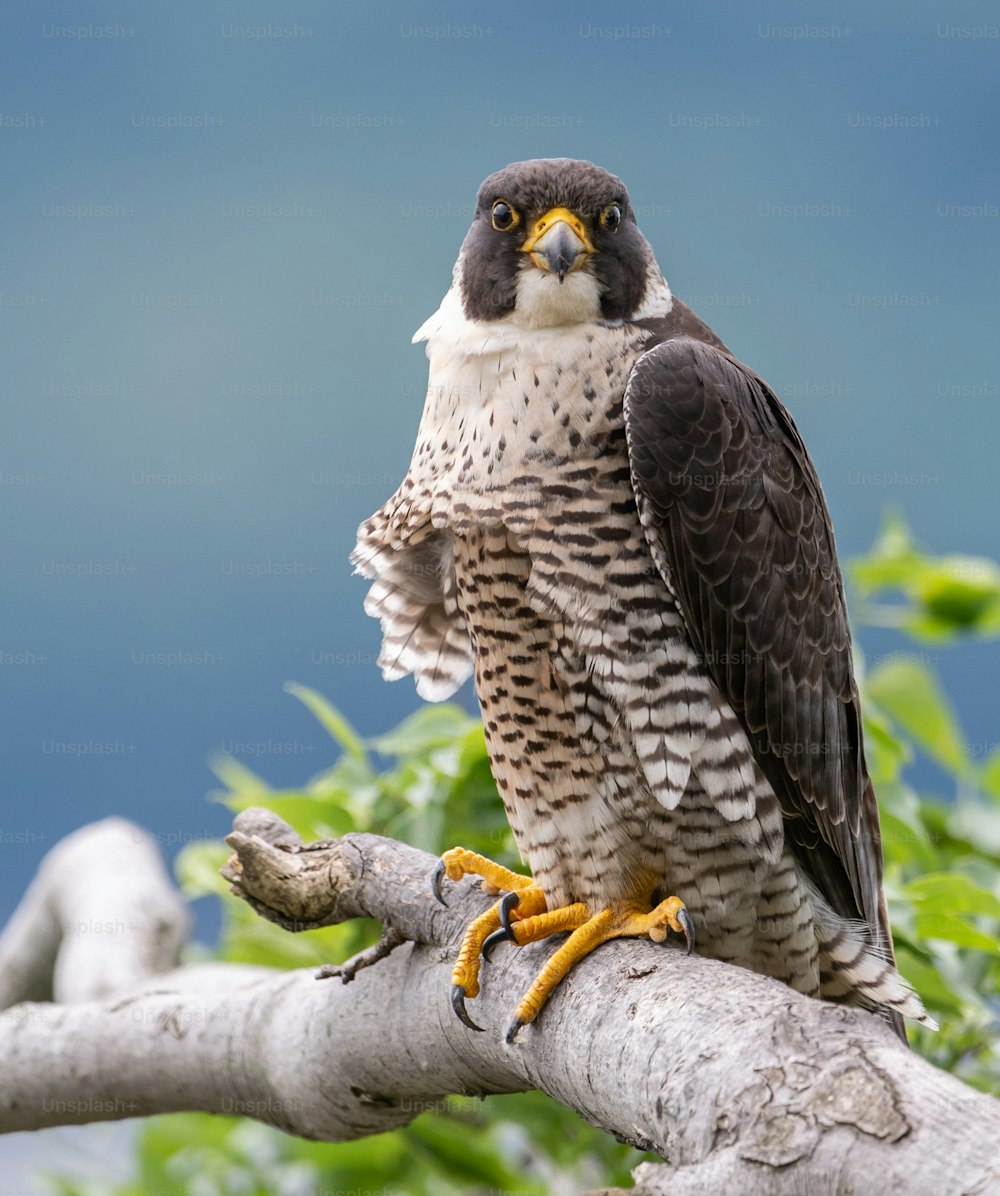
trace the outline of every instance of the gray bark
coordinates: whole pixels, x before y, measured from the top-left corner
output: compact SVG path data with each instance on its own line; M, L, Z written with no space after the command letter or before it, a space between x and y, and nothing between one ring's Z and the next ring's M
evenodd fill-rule
M400 1126L450 1093L481 1095L539 1088L603 1129L663 1156L667 1163L637 1169L637 1193L872 1194L983 1196L1000 1190L1000 1104L909 1053L885 1025L869 1015L798 996L782 984L666 946L631 939L607 944L573 970L537 1020L508 1048L502 1038L513 1008L552 946L499 947L483 970L481 996L469 1006L486 1033L468 1031L447 1004L452 958L465 924L490 901L471 880L446 887L447 908L436 904L428 890L432 856L368 834L303 848L272 815L254 812L238 817L228 874L236 890L265 916L297 930L363 915L379 918L406 941L346 982L312 974L214 965L159 974L148 949L133 941L139 962L116 998L63 1005L23 1003L0 1018L3 1083L0 1128L6 1131L181 1110L242 1113L307 1137L340 1141ZM46 966L24 964L32 915L43 925L66 874L44 867L12 936L0 936L0 969L13 952L36 991L45 966L59 972L58 929L39 937ZM101 888L104 823L78 834L77 848L92 864L77 869L65 883ZM133 902L142 894L143 872L132 870ZM99 970L98 952L74 966Z
M167 874L158 849L148 833L123 819L109 818L68 835L49 852L0 938L0 1010L24 1000L68 1002L98 1000L175 966L189 926L188 911Z

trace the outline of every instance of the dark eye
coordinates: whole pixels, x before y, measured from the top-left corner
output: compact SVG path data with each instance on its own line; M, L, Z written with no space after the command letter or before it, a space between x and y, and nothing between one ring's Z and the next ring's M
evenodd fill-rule
M516 210L506 200L498 199L492 204L492 227L499 231L508 231L514 228L520 221L520 217Z
M601 212L600 221L601 227L610 232L615 232L620 226L622 215L620 206L616 203L612 203Z

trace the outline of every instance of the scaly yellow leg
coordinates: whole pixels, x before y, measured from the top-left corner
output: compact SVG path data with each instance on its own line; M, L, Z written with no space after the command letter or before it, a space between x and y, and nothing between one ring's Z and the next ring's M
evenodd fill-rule
M599 945L614 938L647 936L658 943L665 940L668 928L684 935L689 954L694 945L694 925L682 901L673 895L649 910L635 903L602 909L591 916L589 906L580 902L549 911L543 890L528 877L518 874L474 852L458 847L446 852L437 865L431 883L436 897L443 903L441 884L445 875L454 882L469 874L481 877L484 892L505 894L492 908L474 920L467 929L453 970L451 998L456 1015L471 1029L481 1030L468 1016L464 1001L479 994L480 958L487 958L498 941L511 941L520 946L569 930L571 936L554 952L519 1003L505 1040L510 1043L523 1026L534 1021L548 997L572 967Z
M440 885L445 876L456 881L468 874L481 876L483 890L491 894L507 889L507 896L473 921L467 928L453 969L451 1003L458 1017L471 1029L480 1030L465 1010L465 998L475 998L479 992L478 976L484 942L493 932L508 933L500 927L509 925L512 912L509 899L516 895L519 905L514 917L528 916L545 911L545 898L540 888L534 886L531 878L515 873L476 853L457 847L447 852L438 863L432 878L432 889L440 902L445 903Z
M436 867L432 879L432 889L438 900L445 904L441 889L441 881L446 876L454 882L469 874L481 876L483 890L488 893L523 890L533 884L531 878L514 872L479 854L460 847L456 847L443 854Z
M621 909L606 908L578 924L568 939L551 956L517 1007L514 1020L506 1033L506 1042L512 1042L522 1027L532 1022L554 989L574 965L601 944L615 938L648 936L655 941L664 942L668 927L685 936L689 954L694 945L694 930L692 921L682 901L673 895L648 912L634 906ZM516 941L534 941L545 936L547 919L552 919L552 934L558 929L565 929L580 916L574 912L581 907L569 906L530 920L537 925L519 923L514 929ZM573 914L562 925L558 925L558 914Z
M531 916L522 916L511 928L510 940L519 946L539 941L553 934L577 930L590 919L588 906L582 902L575 904Z

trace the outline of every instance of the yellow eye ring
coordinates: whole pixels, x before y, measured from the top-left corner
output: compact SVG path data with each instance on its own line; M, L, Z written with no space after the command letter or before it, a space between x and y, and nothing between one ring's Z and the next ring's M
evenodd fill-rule
M492 205L491 218L492 227L497 231L506 232L510 231L518 226L521 220L520 214L509 201L499 197Z
M599 221L602 228L610 232L615 232L620 227L622 220L622 214L620 204L615 202L606 207L600 214Z

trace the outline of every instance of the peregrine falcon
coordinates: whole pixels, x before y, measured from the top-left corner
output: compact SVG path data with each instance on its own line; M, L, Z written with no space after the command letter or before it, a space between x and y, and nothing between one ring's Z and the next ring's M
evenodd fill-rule
M476 1029L464 1003L479 993L480 961L504 940L520 945L569 931L516 1009L507 1041L536 1016L553 988L580 958L613 937L681 935L702 954L779 979L801 993L879 1011L905 1039L904 1016L931 1025L920 1000L896 971L884 894L878 812L866 762L845 601L829 515L815 470L789 413L765 382L731 353L715 333L672 293L639 227L623 181L589 162L553 158L515 163L485 179L447 294L413 339L427 342L429 385L411 464L397 492L360 527L352 561L373 582L364 606L382 625L381 669L387 680L413 674L420 696L442 701L474 674L491 766L528 878L460 847L443 855L432 885L474 874L498 901L468 928L453 972L452 1005Z

